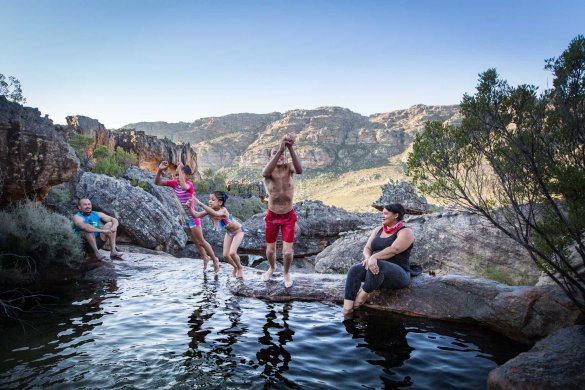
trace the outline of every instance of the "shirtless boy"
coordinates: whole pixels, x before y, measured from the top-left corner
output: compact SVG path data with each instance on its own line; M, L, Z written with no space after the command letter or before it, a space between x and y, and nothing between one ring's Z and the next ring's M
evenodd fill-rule
M276 242L280 227L282 233L283 247L284 283L286 288L291 287L293 283L290 274L290 268L293 257L293 249L295 229L295 225L297 218L293 209L294 183L293 174L301 174L303 170L301 163L293 148L295 140L292 135L288 134L283 137L278 147L274 147L270 152L269 161L262 173L268 195L268 210L265 218L266 234L266 253L270 267L263 275L263 280L268 282L276 268ZM285 152L288 149L292 162L287 162Z

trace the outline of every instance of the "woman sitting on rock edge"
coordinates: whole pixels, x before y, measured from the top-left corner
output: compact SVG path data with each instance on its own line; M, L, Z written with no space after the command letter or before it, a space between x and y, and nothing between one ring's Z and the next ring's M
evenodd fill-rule
M372 232L363 250L364 259L361 263L353 265L349 270L347 275L344 298L343 314L347 315L360 306L365 303L370 293L377 289L398 289L406 287L410 284L410 274L409 259L414 240L414 234L402 221L406 209L399 203L384 205L382 212L382 225L375 228Z

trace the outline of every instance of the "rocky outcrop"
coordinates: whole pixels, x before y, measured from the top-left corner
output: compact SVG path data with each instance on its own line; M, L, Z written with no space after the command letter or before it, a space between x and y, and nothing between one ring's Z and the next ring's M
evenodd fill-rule
M413 230L415 237L414 249L411 253L411 260L422 265L424 270L431 270L442 273L459 273L471 275L477 275L515 285L534 285L539 279L541 272L524 249L493 226L478 214L467 212L446 211L441 213L436 213L406 218L406 224ZM362 252L371 231L364 230L348 233L317 255L315 267L316 271L327 273L333 272L346 273L349 267L362 259Z
M268 125L282 117L281 113L261 114L244 114L232 114L220 117L212 117L199 119L189 124L183 123L143 122L126 125L122 128L134 128L152 135L161 136L167 136L177 142L188 142L192 144L199 158L200 170L204 170L208 168L216 169L226 166L238 166L240 156L245 152L249 145L255 141L258 134L265 132Z
M81 174L75 187L75 198L87 198L91 199L94 210L103 212L118 219L120 226L120 234L129 237L132 242L143 247L175 253L185 246L187 238L177 218L177 214L171 211L160 202L156 197L140 188L134 187L126 180L113 178L108 176L86 172Z
M87 155L90 156L98 145L104 145L110 149L114 149L115 143L110 131L106 129L104 125L95 119L78 115L80 116L67 116L66 118L67 126L58 126L59 130L63 132L68 140L76 134L94 138L95 142L87 148Z
M65 141L62 135L55 130L53 123L48 117L42 117L38 109L23 106L7 101L4 97L0 97L0 183L0 206L26 198L38 200L43 199L52 187L75 178L79 168L79 160L72 149Z
M199 167L217 169L222 167L239 168L261 168L266 164L267 158L266 152L278 143L281 137L288 132L295 134L297 141L297 152L306 168L339 170L358 169L387 163L387 157L403 153L428 120L436 120L451 123L459 123L461 119L458 106L431 106L417 105L408 109L373 115L367 117L339 107L323 107L312 110L293 110L283 113L259 114L234 114L216 118L205 118L197 120L186 129L184 124L169 124L168 129L159 122L154 124L146 122L125 125L154 135L172 135L172 140L192 143L199 157Z
M370 297L366 306L391 312L440 320L473 323L488 327L514 340L530 344L561 328L573 325L583 320L579 311L557 286L545 286L537 287L517 286L513 287L480 278L452 275L432 277L423 274L412 279L411 285L407 288L399 290L382 290L374 292ZM269 282L264 282L259 278L250 278L242 282L232 282L227 285L235 295L261 298L272 301L315 300L341 302L343 298L345 275L295 274L293 288L285 289L281 278L277 276Z
M320 252L338 238L340 233L359 228L364 222L362 216L334 207L325 205L319 201L304 201L295 203L294 209L298 219L296 223L294 253L295 257L304 257L314 255ZM240 247L243 252L264 255L266 250L264 214L257 214L245 221L245 225L248 230Z
M585 382L585 326L578 325L559 330L535 344L533 348L526 352L521 354L490 372L487 382L487 388L493 390L565 389L582 389Z
M382 196L372 204L373 207L381 211L386 204L399 203L406 209L407 214L420 214L430 212L433 208L424 197L418 195L413 185L406 181L394 181L390 179L389 182L382 186Z
M189 143L176 144L168 139L162 139L145 134L145 132L132 129L127 129L116 131L107 130L98 120L82 116L67 116L67 126L58 126L59 131L68 139L77 134L95 138L95 143L88 148L88 157L92 154L96 147L104 144L108 149L113 150L117 147L121 147L124 151L135 153L138 157L138 166L151 172L156 172L158 166L161 161L168 160L173 171L179 161L190 166L196 178L200 177L198 170L197 155Z
M140 168L148 170L155 173L161 161L166 160L171 163L171 168L174 168L178 162L189 165L194 173L195 177L200 178L198 170L197 155L195 151L190 144L176 144L168 139L160 139L154 136L150 136L141 131L130 130L121 130L112 132L116 147L120 147L126 151L135 153L138 157L138 164Z

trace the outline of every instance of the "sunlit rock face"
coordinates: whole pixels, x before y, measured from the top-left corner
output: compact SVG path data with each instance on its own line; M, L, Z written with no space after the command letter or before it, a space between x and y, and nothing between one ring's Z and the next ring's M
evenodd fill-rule
M200 169L228 167L233 168L261 168L266 164L268 151L277 144L287 132L296 136L296 150L306 169L345 170L352 168L363 168L385 161L390 157L404 152L429 119L449 123L459 123L461 119L458 106L432 106L416 105L408 109L366 116L361 115L341 107L323 107L311 110L303 109L293 110L282 113L258 114L234 114L221 117L200 119L189 125L182 123L146 122L129 124L123 127L144 131L148 134L166 136L175 141L191 142L198 155Z
M98 120L83 116L67 116L67 126L60 126L61 131L69 140L76 134L94 138L94 143L87 148L87 156L90 157L97 146L102 145L113 151L117 146L128 152L135 153L138 157L138 166L151 172L156 172L158 166L162 160L169 161L171 170L175 168L178 161L190 166L195 176L199 177L197 158L197 152L187 143L176 143L167 138L159 138L134 129L108 130Z
M76 176L79 169L79 160L60 132L56 131L52 121L46 117L42 117L38 109L27 107L7 101L4 97L0 97L0 180L2 184L0 188L0 205L4 205L27 198L37 200L43 199L52 187L72 179Z

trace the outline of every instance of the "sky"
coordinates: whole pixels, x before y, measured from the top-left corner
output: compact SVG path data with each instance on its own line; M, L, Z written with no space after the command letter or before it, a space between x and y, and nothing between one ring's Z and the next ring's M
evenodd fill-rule
M0 73L20 79L27 106L36 107L56 123L64 123L67 115L85 115L99 120L108 128L118 128L128 123L143 121L191 122L199 118L237 113L266 113L338 105L364 115L404 109L416 104L437 105L459 104L464 93L473 93L480 73L492 67L512 85L528 83L545 88L553 82L550 73L544 70L545 59L559 56L577 34L585 34L585 0L430 1L308 0L237 1L69 0L0 0Z

